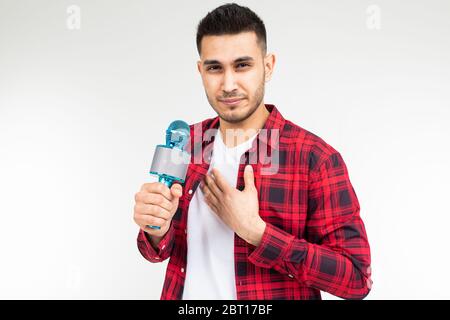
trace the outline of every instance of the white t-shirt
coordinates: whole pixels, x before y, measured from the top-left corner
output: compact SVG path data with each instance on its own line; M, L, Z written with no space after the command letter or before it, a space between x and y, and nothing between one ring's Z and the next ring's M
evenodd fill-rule
M188 212L187 233L187 257L186 276L182 300L206 299L215 300L236 300L235 272L234 259L234 231L225 224L209 207L205 202L203 192L198 187L191 201ZM217 168L232 187L236 186L238 172L241 155L250 148L257 134L243 143L232 148L227 147L224 143L220 130L218 130L214 142L209 173L212 168Z

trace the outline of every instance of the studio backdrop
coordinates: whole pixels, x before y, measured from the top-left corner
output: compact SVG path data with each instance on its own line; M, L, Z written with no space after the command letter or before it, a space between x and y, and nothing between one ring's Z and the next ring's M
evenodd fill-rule
M133 221L134 196L143 183L156 180L148 174L156 144L164 143L166 128L172 120L181 119L192 124L217 115L208 103L196 64L198 57L194 36L198 22L209 11L224 3L220 1L178 1L0 0L0 299L159 299L167 263L151 264L140 255L136 241L139 228ZM265 103L275 104L285 117L322 138L342 154L359 201L371 248L373 289L366 299L450 299L450 280L446 273L450 263L449 244L450 114L450 2L445 0L343 0L263 1L238 1L251 9L264 20L267 31L268 50L277 56L273 77L266 87ZM328 294L323 294L324 299L338 299Z

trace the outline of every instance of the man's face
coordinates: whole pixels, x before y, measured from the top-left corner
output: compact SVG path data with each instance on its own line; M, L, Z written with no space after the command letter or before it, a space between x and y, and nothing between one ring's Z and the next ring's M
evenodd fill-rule
M263 101L265 82L270 79L273 62L273 55L264 56L261 48L257 42L257 38L255 32L244 32L236 35L206 36L202 38L200 62L198 60L198 69L201 75L208 101L221 119L231 123L237 123L243 121L253 114Z

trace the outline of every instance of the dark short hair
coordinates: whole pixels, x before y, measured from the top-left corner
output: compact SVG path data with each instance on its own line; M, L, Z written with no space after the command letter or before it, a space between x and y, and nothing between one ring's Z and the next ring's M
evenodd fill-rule
M255 32L257 37L257 41L265 55L267 50L266 37L266 30L263 21L251 10L247 7L241 6L235 3L227 3L215 9L207 14L198 24L196 40L198 53L201 54L201 42L203 37L209 35L234 35L243 32Z

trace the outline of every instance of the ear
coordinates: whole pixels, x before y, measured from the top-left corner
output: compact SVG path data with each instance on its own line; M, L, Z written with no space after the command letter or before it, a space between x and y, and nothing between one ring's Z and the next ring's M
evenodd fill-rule
M264 59L265 77L265 81L267 82L271 80L275 64L276 60L276 58L274 54L272 53L268 53Z
M197 63L197 67L200 74L201 74L201 60L198 60Z

